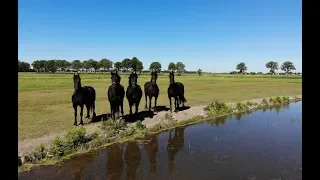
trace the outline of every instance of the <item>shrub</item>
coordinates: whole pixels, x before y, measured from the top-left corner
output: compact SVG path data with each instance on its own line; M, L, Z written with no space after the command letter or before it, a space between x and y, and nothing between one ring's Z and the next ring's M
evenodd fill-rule
M247 107L253 106L255 104L253 102L249 101L247 101L246 104Z
M135 125L136 129L140 130L145 129L145 125L139 120L138 120Z
M206 107L205 108L204 110L206 111L208 116L213 117L221 115L228 114L232 113L233 110L232 107L229 106L224 102L215 101L217 102L213 103L210 105Z
M290 102L290 98L287 96L283 96L282 99L283 103L289 103Z
M266 98L263 98L261 105L262 104L266 106L267 105L269 105L269 104Z
M238 111L242 111L246 110L246 108L245 104L241 103L242 102L237 102L236 104L236 108Z
M69 146L71 148L76 148L85 143L89 140L88 139L86 136L86 132L84 127L80 127L80 128L73 129L67 132L66 139L67 146Z

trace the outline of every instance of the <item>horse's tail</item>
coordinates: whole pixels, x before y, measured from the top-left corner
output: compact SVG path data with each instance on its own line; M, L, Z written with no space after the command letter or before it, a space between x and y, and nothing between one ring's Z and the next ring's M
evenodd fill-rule
M187 101L185 97L183 96L185 95L181 95L181 97L180 101L184 103L188 102Z

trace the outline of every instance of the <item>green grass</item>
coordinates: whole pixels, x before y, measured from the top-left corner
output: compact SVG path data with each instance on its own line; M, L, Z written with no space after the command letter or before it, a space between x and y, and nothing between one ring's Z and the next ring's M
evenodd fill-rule
M19 102L18 113L19 120L18 135L20 140L25 139L38 137L55 132L65 130L71 129L73 124L73 110L71 100L71 96L73 92L73 82L71 73L51 74L25 73L18 73L18 104ZM189 74L181 76L176 76L175 80L185 83L185 95L188 102L185 104L189 106L202 105L206 105L216 101L235 102L257 98L272 96L287 96L301 94L302 90L302 81L301 76L280 76L258 75L239 75L203 74L201 77L196 74ZM89 85L94 87L97 93L96 108L97 115L110 112L109 104L107 97L107 89L111 83L110 77L110 73L93 73L91 74L81 74L82 81L82 85ZM169 82L168 74L161 74L158 78L158 83L160 90L160 95L158 101L158 105L163 105L168 106L167 90ZM144 83L150 80L150 74L144 74L139 76L138 83L143 87ZM121 74L122 79L121 83L126 87L128 83L128 74ZM128 112L128 104L125 98L124 109L126 115ZM143 110L145 103L143 96L139 110Z

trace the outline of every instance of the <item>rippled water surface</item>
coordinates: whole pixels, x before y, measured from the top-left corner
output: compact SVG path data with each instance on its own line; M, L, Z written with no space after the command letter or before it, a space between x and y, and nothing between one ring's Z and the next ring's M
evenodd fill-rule
M289 179L302 179L302 102L292 103L287 107L276 109L259 110L247 115L227 117L182 128L177 128L169 132L165 132L154 136L148 137L149 141L144 144L140 144L132 142L124 144L120 144L114 145L91 154L81 155L65 161L60 167L50 166L44 166L36 168L28 172L19 173L19 179L43 180L48 179L70 180L74 179L78 180L83 179L93 180L94 179L110 179L114 180L121 179L174 179L179 180L196 179L220 179L227 180L248 179L252 180Z

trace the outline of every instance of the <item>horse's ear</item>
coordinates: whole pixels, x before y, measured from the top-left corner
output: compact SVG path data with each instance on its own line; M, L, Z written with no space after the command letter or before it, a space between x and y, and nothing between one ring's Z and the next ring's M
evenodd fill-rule
M115 74L118 74L118 71L116 69Z

